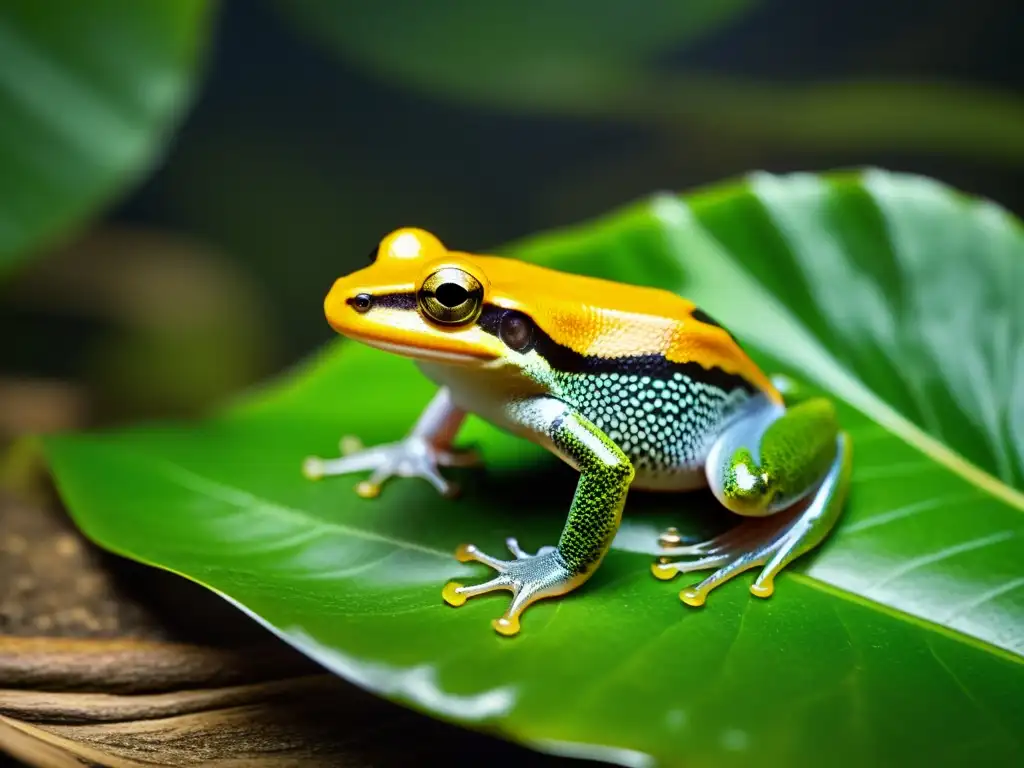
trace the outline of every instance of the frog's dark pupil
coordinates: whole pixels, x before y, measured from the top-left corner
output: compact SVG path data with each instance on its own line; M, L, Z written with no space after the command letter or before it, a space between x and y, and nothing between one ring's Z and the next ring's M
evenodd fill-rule
M435 291L435 298L445 307L452 308L460 305L467 299L468 295L467 291L460 285L456 283L450 282L441 284Z
M499 335L503 343L515 351L522 351L530 345L532 333L529 323L520 316L512 314L506 314L502 318L499 328Z
M353 305L357 311L364 312L368 311L372 304L372 297L368 294L363 293L357 295L354 299Z

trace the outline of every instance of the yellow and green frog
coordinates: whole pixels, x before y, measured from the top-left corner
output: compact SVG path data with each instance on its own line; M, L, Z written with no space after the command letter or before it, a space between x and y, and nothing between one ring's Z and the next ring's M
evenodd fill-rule
M509 559L501 559L465 542L455 549L455 558L489 565L497 575L482 584L447 583L441 591L445 602L454 606L495 589L512 591L509 607L492 625L502 635L518 634L521 614L535 601L564 595L586 582L598 568L616 536L629 489L682 492L707 486L725 509L749 519L709 541L684 546L672 528L661 535L662 555L651 565L654 576L667 580L681 573L714 569L706 579L679 592L683 603L699 607L713 589L747 569L762 568L749 589L759 598L772 595L774 579L785 566L823 541L837 521L849 487L851 447L830 400L788 392L754 363L729 332L691 302L671 292L561 272L518 260L449 250L437 237L419 228L401 228L383 238L369 265L336 281L323 303L328 324L346 337L411 359L439 389L403 441L353 451L338 458L306 458L303 470L310 479L370 471L355 489L364 497L376 497L382 483L394 476L423 478L447 496L456 490L439 468L472 465L478 457L453 445L467 413L542 445L580 473L578 484L559 542L530 553L508 538Z

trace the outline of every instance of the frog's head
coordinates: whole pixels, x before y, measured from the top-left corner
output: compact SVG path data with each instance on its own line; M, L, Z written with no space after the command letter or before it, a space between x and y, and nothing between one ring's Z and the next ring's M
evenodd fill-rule
M413 358L456 364L482 364L501 358L508 349L496 335L485 331L480 322L491 286L478 261L468 254L448 250L435 236L418 228L402 228L386 236L372 254L369 265L336 281L325 300L324 309L329 323L339 333L370 345Z

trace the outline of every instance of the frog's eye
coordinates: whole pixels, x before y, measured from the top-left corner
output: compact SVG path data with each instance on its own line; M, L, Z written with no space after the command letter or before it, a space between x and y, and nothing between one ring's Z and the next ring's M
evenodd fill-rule
M417 295L419 306L428 318L440 324L449 325L460 325L472 322L479 314L483 299L483 288L480 282L469 273L454 267L445 267L431 274L424 282Z

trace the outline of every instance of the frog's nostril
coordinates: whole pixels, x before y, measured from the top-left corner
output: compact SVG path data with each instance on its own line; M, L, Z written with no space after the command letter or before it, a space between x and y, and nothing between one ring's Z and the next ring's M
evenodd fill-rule
M368 311L372 306L373 302L373 297L369 294L365 293L361 293L347 300L347 303L353 307L357 312L364 313Z

